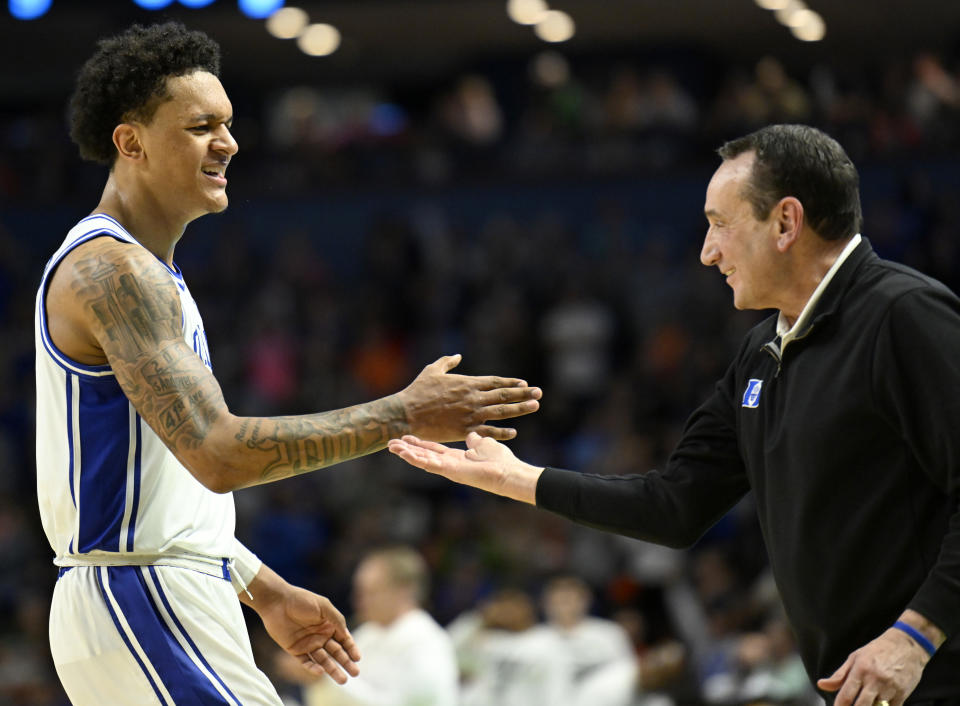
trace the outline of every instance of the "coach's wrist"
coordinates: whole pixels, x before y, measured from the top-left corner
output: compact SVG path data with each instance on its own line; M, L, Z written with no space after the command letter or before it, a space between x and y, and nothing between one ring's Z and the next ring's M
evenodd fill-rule
M911 639L915 643L932 657L935 652L946 640L946 634L937 626L915 610L907 609L901 615L895 623L893 627L908 635Z

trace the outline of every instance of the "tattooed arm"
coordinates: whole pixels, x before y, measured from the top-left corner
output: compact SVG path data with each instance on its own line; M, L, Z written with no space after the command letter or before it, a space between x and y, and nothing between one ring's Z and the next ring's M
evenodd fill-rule
M410 433L436 441L460 440L471 430L503 440L515 436L515 430L486 425L486 421L512 418L537 410L540 391L512 378L463 376L448 373L460 361L458 356L445 357L426 367L406 389L388 397L343 409L310 415L264 418L241 418L230 413L217 380L183 339L179 297L171 277L153 255L142 248L102 236L77 247L62 261L49 286L46 303L51 336L60 350L84 364L109 364L128 399L174 454L205 486L218 493L292 476L381 450L389 439Z

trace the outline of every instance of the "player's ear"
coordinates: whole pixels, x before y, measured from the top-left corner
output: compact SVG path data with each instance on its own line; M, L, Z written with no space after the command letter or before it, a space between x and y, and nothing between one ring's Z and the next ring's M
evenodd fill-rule
M115 146L118 152L118 158L127 160L138 161L144 158L144 151L140 136L139 126L131 123L121 123L114 128L112 139Z

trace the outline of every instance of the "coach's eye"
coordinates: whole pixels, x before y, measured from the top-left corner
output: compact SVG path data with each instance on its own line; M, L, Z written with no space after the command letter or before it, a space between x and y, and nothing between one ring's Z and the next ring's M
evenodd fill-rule
M209 126L205 125L199 125L201 126L196 126L188 128L189 131L194 132L198 134L201 134L209 131Z

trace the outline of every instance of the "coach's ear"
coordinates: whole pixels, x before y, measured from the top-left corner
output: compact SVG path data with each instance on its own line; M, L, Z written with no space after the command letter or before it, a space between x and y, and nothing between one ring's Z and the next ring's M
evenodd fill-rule
M775 219L776 233L776 247L781 252L786 252L797 239L802 229L804 221L804 212L802 203L794 197L788 196L780 200L774 207L772 215Z
M112 139L114 144L117 149L119 158L127 160L138 161L144 158L144 152L137 125L130 123L121 123L114 128Z

